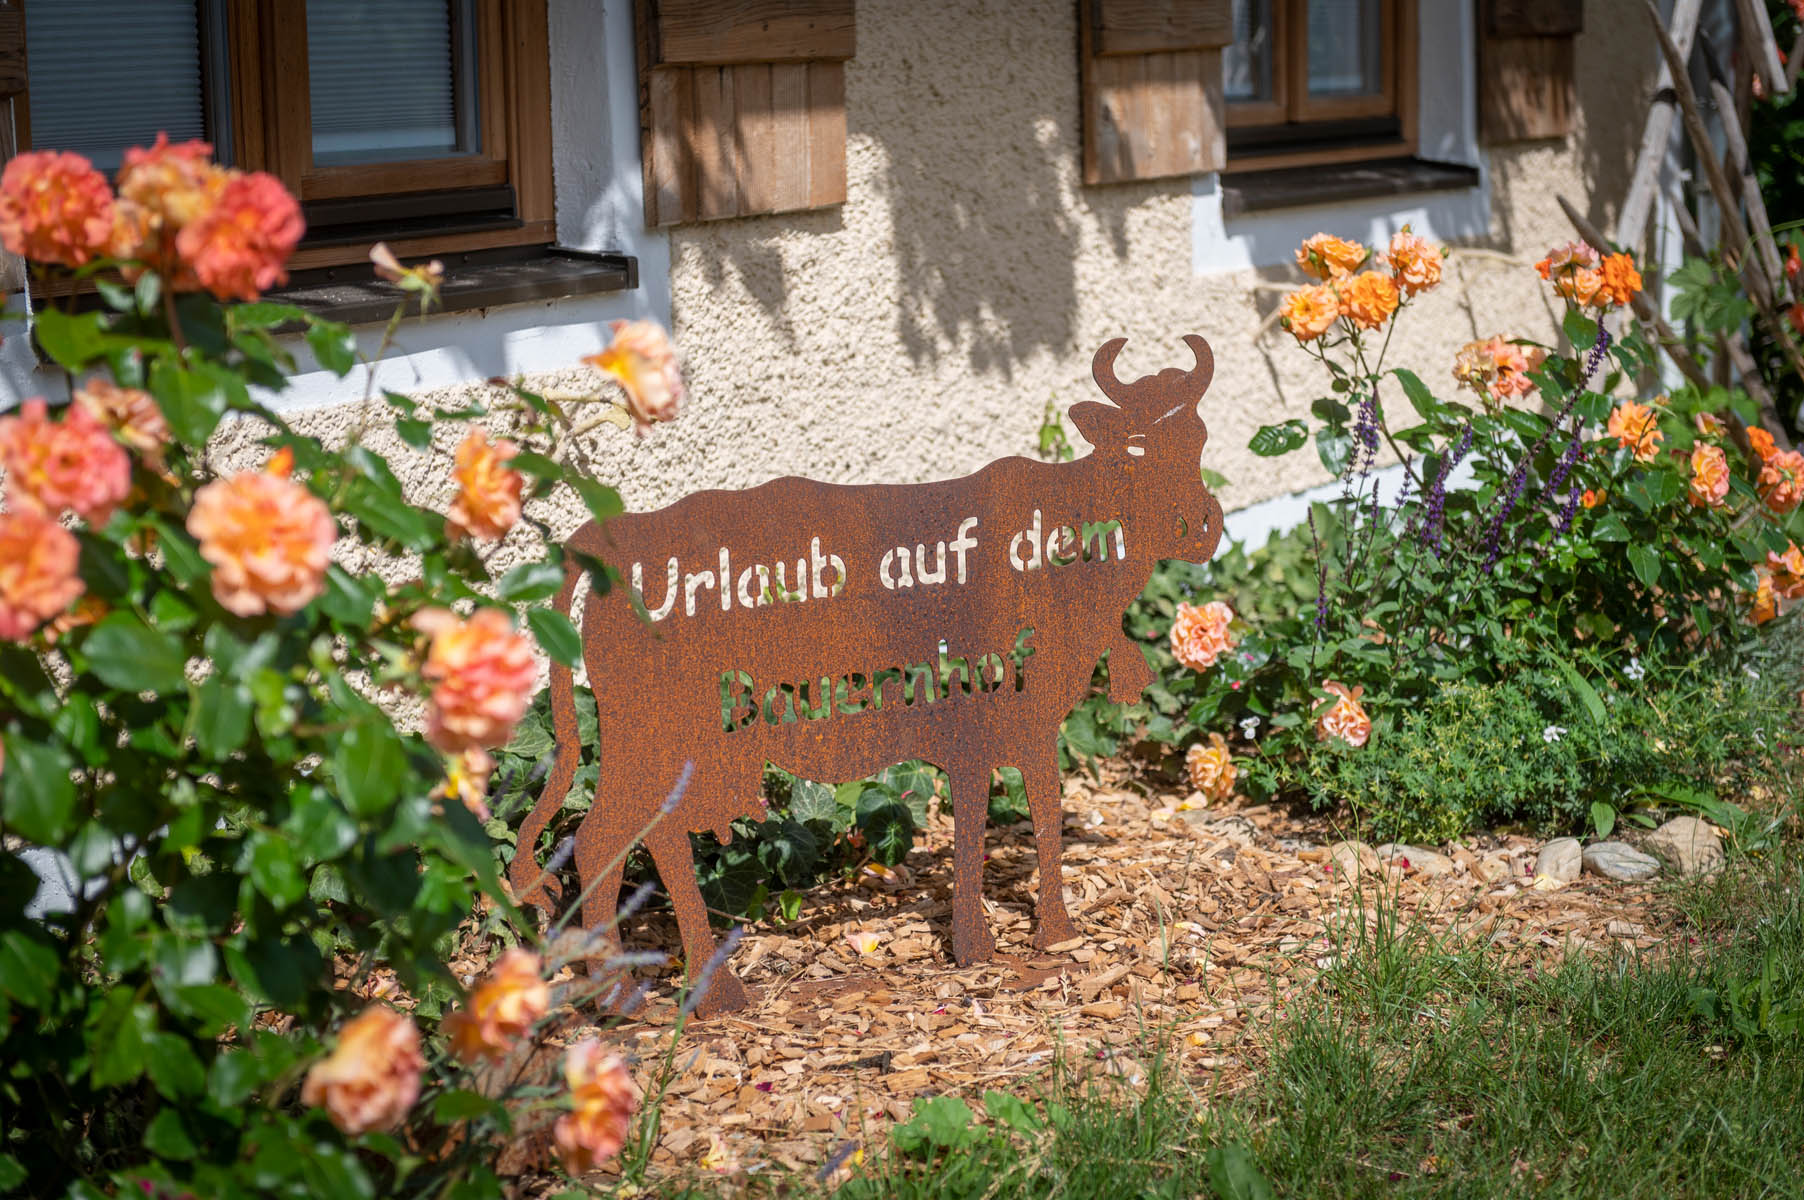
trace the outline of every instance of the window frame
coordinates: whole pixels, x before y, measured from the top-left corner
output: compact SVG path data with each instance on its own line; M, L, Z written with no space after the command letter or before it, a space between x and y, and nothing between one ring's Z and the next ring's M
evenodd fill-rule
M375 241L386 240L398 255L444 254L555 242L555 214L550 117L550 52L547 0L474 0L480 151L466 155L365 164L313 165L304 0L223 0L228 89L214 120L230 130L232 165L277 175L302 204L506 186L513 188L513 217L490 228L459 232L302 242L289 263L291 271L364 262ZM31 150L29 86L14 99L19 151ZM11 0L16 7L55 0Z
M1307 0L1272 0L1272 99L1257 101L1223 101L1227 130L1282 130L1291 136L1261 144L1230 141L1224 172L1247 171L1413 155L1416 149L1417 0L1380 0L1381 56L1379 93L1368 96L1310 98L1307 86ZM1348 145L1346 130L1367 121L1395 120L1398 129L1394 135L1379 134ZM1324 135L1339 133L1338 144L1311 146L1288 151L1281 148L1293 137L1304 141L1311 126L1322 126Z

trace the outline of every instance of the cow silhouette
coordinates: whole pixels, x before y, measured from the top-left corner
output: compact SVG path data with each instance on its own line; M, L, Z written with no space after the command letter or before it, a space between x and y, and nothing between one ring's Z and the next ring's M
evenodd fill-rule
M1201 336L1186 336L1196 364L1121 384L1112 367L1125 339L1110 340L1095 353L1092 376L1111 403L1077 402L1069 414L1095 453L1057 464L1010 456L964 478L924 484L847 486L786 477L743 492L701 491L658 511L579 526L566 546L618 565L626 585L587 593L581 619L585 662L600 721L595 801L575 834L575 861L586 891L583 922L598 932L612 929L626 853L640 833L674 906L692 978L717 947L695 879L688 833L710 829L724 840L734 819L763 817L760 793L766 764L823 782L863 778L902 760L925 759L947 772L954 818L953 952L960 966L986 959L994 948L980 902L984 831L994 769L1018 768L1030 807L1038 861L1035 946L1046 948L1077 936L1061 890L1061 790L1055 742L1060 724L1088 689L1098 657L1108 650L1111 697L1132 702L1152 677L1141 651L1122 630L1122 616L1161 559L1208 560L1221 538L1222 508L1200 480L1200 457L1208 434L1196 408L1212 377L1212 354ZM556 753L545 787L519 832L509 880L519 901L552 911L560 895L535 858L536 841L572 786L581 752L571 670L553 663L550 682ZM722 966L697 1008L705 1016L742 1007L749 999L740 981ZM556 606L569 613L583 572L573 558ZM670 786L693 763L692 777L672 811L659 815Z

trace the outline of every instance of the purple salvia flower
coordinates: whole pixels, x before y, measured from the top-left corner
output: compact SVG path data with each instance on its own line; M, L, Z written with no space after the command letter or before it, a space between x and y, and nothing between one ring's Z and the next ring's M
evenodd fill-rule
M1423 536L1437 557L1441 557L1447 479L1469 450L1473 439L1473 427L1467 422L1461 439L1452 453L1444 459L1427 491L1425 501L1426 513Z
M1575 483L1569 490L1561 509L1554 521L1554 529L1557 537L1567 533L1572 524L1582 496L1582 490Z

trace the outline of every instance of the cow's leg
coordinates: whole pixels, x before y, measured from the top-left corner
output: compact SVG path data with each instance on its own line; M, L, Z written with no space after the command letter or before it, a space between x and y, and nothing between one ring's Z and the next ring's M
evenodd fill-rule
M1033 941L1036 947L1043 949L1077 937L1078 931L1067 912L1062 881L1062 779L1055 753L1037 760L1037 765L1022 767L1023 783L1030 809L1036 845L1039 878L1036 905L1037 926Z
M988 804L992 771L988 764L955 766L948 769L954 820L953 946L955 962L962 967L990 959L995 945L984 911L982 877Z
M665 890L670 897L678 919L691 984L699 983L698 976L718 948L708 920L705 904L696 885L694 865L687 832L674 824L664 823L647 835L647 842ZM695 1010L698 1016L709 1017L743 1009L751 1000L742 983L723 961L714 972Z
M630 834L598 804L583 818L575 836L574 856L582 886L583 924L590 936L589 973L594 984L605 991L612 981L607 976L606 960L618 954L622 947L621 931L618 927L618 904Z

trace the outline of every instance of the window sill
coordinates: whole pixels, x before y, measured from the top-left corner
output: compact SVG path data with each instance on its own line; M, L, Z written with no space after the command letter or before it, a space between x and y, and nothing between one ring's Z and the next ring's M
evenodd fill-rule
M618 253L594 253L551 246L533 246L443 255L445 278L441 290L442 305L434 308L432 314L478 310L500 305L601 294L638 287L638 260ZM268 295L265 299L297 305L319 316L353 325L387 322L403 300L416 312L415 301L398 287L375 278L368 261L357 264L293 272L290 283Z
M1248 171L1221 178L1222 212L1224 219L1275 209L1426 192L1464 190L1479 186L1479 170L1473 167L1405 157L1375 161L1304 166Z

